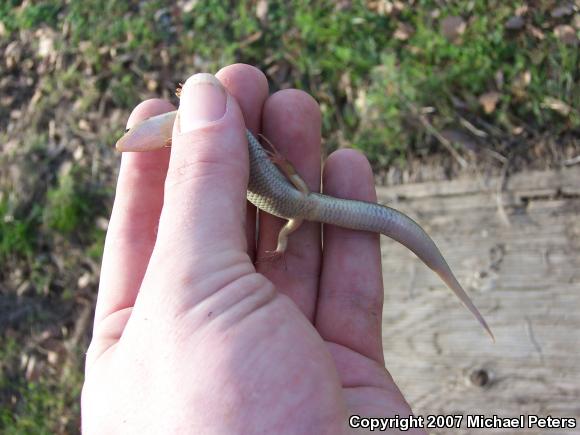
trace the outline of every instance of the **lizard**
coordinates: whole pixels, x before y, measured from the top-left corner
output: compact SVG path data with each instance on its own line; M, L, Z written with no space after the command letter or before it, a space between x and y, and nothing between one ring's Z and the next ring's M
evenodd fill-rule
M432 269L475 317L494 342L495 338L489 326L458 281L435 243L419 224L403 213L393 208L376 203L338 198L310 191L293 166L274 150L274 156L268 153L252 133L246 129L246 136L248 141L250 174L247 191L247 199L259 209L273 215L288 220L279 233L275 255L282 255L286 249L288 236L298 228L304 220L339 226L350 229L380 233L400 243L409 249L426 265ZM147 118L128 129L115 145L118 152L137 152L155 150L170 145L174 123L178 110Z

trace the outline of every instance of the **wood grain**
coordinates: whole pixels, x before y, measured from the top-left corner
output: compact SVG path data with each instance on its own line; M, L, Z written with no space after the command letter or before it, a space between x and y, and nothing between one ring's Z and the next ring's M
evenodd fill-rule
M497 341L494 345L471 316L455 299L434 274L407 250L389 239L383 238L382 248L385 288L385 303L383 319L384 349L388 368L417 414L480 414L505 417L533 414L544 416L575 417L580 426L580 168L570 168L561 171L535 172L516 175L506 180L501 199L507 222L498 214L497 187L499 179L472 179L378 188L379 200L414 217L433 237L454 271L494 331ZM431 433L510 433L516 430L471 429L435 431ZM580 427L573 430L555 430L548 433L580 433ZM528 429L516 433L546 433L544 429Z

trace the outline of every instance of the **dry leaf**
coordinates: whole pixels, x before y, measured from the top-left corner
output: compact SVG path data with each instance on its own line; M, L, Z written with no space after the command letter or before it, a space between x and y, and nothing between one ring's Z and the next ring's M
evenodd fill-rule
M109 223L109 221L107 218L100 216L96 218L95 223L96 227L104 231L107 231Z
M380 15L390 15L393 11L394 6L393 5L391 1L385 0L377 0L379 1L369 2L368 4L368 8L373 11L377 12Z
M13 41L8 44L4 50L4 56L6 67L10 69L15 66L20 62L22 55L22 49L20 43L17 41Z
M403 11L406 7L405 3L401 1L394 1L393 3L393 7L396 12L398 13Z
M84 154L84 149L82 146L78 146L73 153L73 157L75 161L80 161L82 158Z
M543 40L545 37L544 33L538 28L532 25L528 25L527 29L532 36L539 40Z
M485 113L488 114L494 112L501 95L500 93L493 91L482 94L479 98L479 101Z
M177 2L178 7L185 13L190 13L196 6L198 2L198 0L187 0L183 1L184 0Z
M86 288L91 283L92 277L90 273L88 272L86 272L78 278L77 283L78 287L82 289L82 288Z
M24 280L16 289L16 295L20 297L34 290L34 286L33 285L29 280ZM6 219L5 222L7 222Z
M521 87L527 87L531 82L531 72L528 70L521 72L516 78L514 82L517 82L517 85Z
M347 11L352 9L352 1L350 0L340 0L336 2L335 3L335 11L340 12L342 12Z
M520 73L513 79L511 87L513 94L518 98L524 98L526 95L526 89L531 81L531 71L527 70Z
M52 350L47 352L47 360L50 365L55 366L59 363L59 356L58 352Z
M32 382L37 380L40 374L40 370L37 364L37 360L34 355L30 355L23 354L21 362L25 362L25 379Z
M441 23L441 31L444 36L449 40L454 41L465 32L466 28L466 24L462 17L456 16L450 16L443 19Z
M559 25L555 27L554 32L555 36L559 39L565 44L570 45L576 45L578 42L578 38L575 30L572 26L568 25Z
M415 29L411 26L407 24L403 23L399 23L398 26L393 35L394 38L401 41L405 41L409 39L413 34Z
M529 5L525 4L516 9L514 13L515 13L515 15L521 16L526 14L528 10L528 6Z
M78 121L78 126L80 130L85 131L91 131L91 126L89 122L85 119L84 120L83 118Z
M543 101L543 106L553 110L563 116L568 116L572 109L569 105L562 101L558 99L551 97L545 97Z
M159 85L159 83L154 79L148 79L146 82L146 86L149 92L154 92L158 89Z
M40 30L42 31L37 32L35 36L38 38L38 53L40 57L45 58L50 56L55 53L54 46L54 35L52 31L48 31L44 29Z
M262 23L266 20L268 12L268 1L266 0L258 0L257 4L256 5L256 16Z
M554 18L561 18L570 15L574 12L574 7L572 4L568 3L569 4L564 4L557 7L552 10L550 14Z
M525 20L520 16L514 16L510 18L509 18L505 24L505 28L508 30L513 30L511 31L519 30L523 28L525 24Z

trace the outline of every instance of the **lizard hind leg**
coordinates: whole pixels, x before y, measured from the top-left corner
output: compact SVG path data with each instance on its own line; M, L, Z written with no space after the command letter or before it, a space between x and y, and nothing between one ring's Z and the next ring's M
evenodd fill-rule
M307 185L307 184L298 173L290 161L280 153L274 145L263 135L259 134L260 139L267 143L270 149L264 149L264 150L270 159L282 172L291 183L305 196L309 194L310 190Z
M291 219L283 226L278 235L277 245L275 250L265 251L265 256L258 262L265 261L272 261L283 257L285 252L287 248L288 240L288 236L299 228L304 219L298 218Z

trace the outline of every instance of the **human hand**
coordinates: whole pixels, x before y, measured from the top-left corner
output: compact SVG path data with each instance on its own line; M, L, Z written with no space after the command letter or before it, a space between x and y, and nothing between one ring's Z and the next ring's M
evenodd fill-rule
M255 234L256 211L246 203L248 162L245 126L254 132L262 131L293 164L314 191L318 190L320 177L320 113L317 103L308 95L298 90L284 90L269 96L265 75L250 66L237 64L224 68L216 75L227 90L207 84L185 83L172 147L147 153L126 153L122 158L116 197L106 241L92 343L87 353L86 376L82 397L83 433L347 433L348 416L405 416L412 413L384 366L381 336L383 289L378 235L325 226L322 252L320 224L306 223L292 236L283 262L255 262L275 246L282 220L260 213L259 234ZM365 158L350 149L333 153L326 162L323 179L324 191L330 195L375 201L373 176ZM129 120L129 126L149 117L174 109L168 102L150 99L136 107Z

